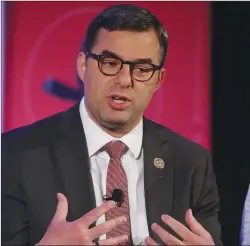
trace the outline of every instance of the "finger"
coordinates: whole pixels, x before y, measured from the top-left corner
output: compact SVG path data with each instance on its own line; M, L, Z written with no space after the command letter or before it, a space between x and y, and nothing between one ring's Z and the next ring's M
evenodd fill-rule
M119 226L127 221L126 217L122 216L123 217L118 217L111 220L109 220L100 224L96 226L91 229L90 230L91 236L89 237L93 240L104 234L105 234L115 228Z
M153 231L159 236L162 241L168 245L184 245L184 243L178 239L173 236L165 230L159 225L155 223L151 227Z
M198 235L206 238L210 238L211 236L202 226L195 218L192 213L192 210L190 209L188 209L185 216L185 219L190 228L194 233Z
M164 215L161 217L163 222L171 227L184 241L191 243L197 242L198 238L198 236L192 232L186 227L182 224L173 218L167 215Z
M109 201L105 203L104 203L98 207L92 210L77 220L80 224L81 222L82 226L84 226L88 228L90 224L91 225L94 222L100 217L104 214L109 211L116 206L116 203L113 201Z
M160 245L156 243L151 237L147 237L146 239L145 237L145 241L146 245Z
M120 236L107 239L101 240L99 242L100 245L118 245L124 243L128 241L128 236L126 235L122 235Z
M52 221L55 222L65 221L68 213L68 202L66 197L61 193L57 193L57 198L58 200L57 207L54 217Z

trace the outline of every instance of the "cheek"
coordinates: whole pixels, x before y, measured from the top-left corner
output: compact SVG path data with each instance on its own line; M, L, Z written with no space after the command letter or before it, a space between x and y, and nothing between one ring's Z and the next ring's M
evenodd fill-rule
M140 88L138 88L135 90L136 98L136 103L138 107L143 108L147 107L147 106L150 101L150 100L152 97L154 89L155 88L149 85L140 85Z
M101 88L100 87L102 83L101 82L100 74L98 73L99 72L90 68L89 67L86 71L85 76L85 82L84 80L85 86L89 89L87 90L92 91L96 93L98 92L97 88Z
M86 94L90 95L88 96L100 102L107 96L110 90L109 88L112 84L113 82L107 77L101 74L101 75L96 72L98 71L91 72L89 71L86 75L85 88L86 86L85 93Z

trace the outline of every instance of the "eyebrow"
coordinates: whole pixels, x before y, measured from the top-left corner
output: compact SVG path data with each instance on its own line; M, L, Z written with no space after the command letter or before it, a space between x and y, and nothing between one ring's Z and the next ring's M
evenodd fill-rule
M133 62L138 62L147 63L151 63L151 64L153 63L151 58L139 58L132 61ZM111 51L107 50L104 50L103 49L102 54L107 55L109 55L117 57L121 59L117 54Z

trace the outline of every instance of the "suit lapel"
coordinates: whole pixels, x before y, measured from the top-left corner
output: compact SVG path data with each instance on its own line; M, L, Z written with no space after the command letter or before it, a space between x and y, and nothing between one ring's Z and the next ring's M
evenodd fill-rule
M79 110L79 106L78 104L63 115L61 124L59 128L60 135L61 137L55 145L54 152L54 161L57 175L58 175L57 179L59 183L58 187L59 191L63 192L67 198L69 206L68 219L70 221L75 220L91 210L95 207L95 199L92 180L90 170L90 164L86 141L85 136L80 117Z
M75 220L96 207L93 185L90 170L90 163L85 135L81 121L79 111L79 103L63 114L60 126L58 128L60 136L54 146L51 156L53 160L58 186L58 192L62 192L68 199L69 209L67 220L71 221ZM170 147L164 133L163 128L159 128L153 123L144 118L144 134L143 138L144 160L144 172L145 194L147 218L150 235L157 240L159 240L152 234L151 225L155 222L161 224L161 214L172 214L173 204L173 167L171 161L171 154ZM165 167L161 169L154 166L154 158L161 158L165 163Z
M145 193L146 207L148 224L150 236L152 236L155 240L159 241L153 234L151 229L151 225L156 222L162 225L161 218L161 214L166 214L171 215L173 207L173 168L171 160L171 155L170 146L167 139L165 129L160 127L149 121L144 118L144 135L143 139L144 159L144 171ZM159 168L155 167L154 162L154 158L159 158L163 160L165 164L164 168Z

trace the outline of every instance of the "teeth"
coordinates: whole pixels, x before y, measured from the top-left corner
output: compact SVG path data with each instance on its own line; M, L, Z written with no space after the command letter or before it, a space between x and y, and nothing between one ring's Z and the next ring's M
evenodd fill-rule
M112 100L117 103L121 104L125 102L125 100L124 99L120 99L116 97L113 97Z

